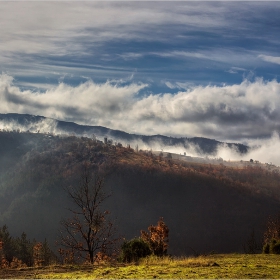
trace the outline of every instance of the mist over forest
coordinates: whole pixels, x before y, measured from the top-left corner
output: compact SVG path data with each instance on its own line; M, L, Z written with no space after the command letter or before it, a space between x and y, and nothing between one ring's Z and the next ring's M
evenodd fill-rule
M130 134L123 131L112 129L100 126L79 125L75 123L71 122L60 121L55 119L38 116L23 114L0 114L0 129L10 131L20 131L36 133L45 133L57 135L72 136L81 136L98 139L102 141L106 138L113 143L120 143L125 146L137 147L144 150L162 151L193 156L205 157L206 156L219 157L220 150L225 150L230 153L242 156L249 151L249 147L246 145L238 143L226 143L218 141L214 139L209 139L201 137L191 137L193 138L182 137L178 138L161 135L150 135Z
M278 186L280 177L279 169L273 165L267 165L255 162L245 161L240 165L229 165L223 161L216 161L216 164L185 159L176 159L172 153L160 153L115 143L101 141L95 138L72 136L37 130L37 133L14 131L8 131L6 126L0 133L0 224L6 224L13 235L20 235L23 231L38 240L48 239L54 248L58 236L61 220L69 215L67 208L72 207L69 198L65 192L65 187L80 184L81 169L84 162L88 162L93 170L98 166L103 169L106 189L112 195L104 205L104 209L109 210L121 236L130 239L137 236L151 224L155 224L159 217L163 217L170 230L170 246L168 252L175 255L212 252L243 252L246 241L254 230L258 242L262 243L262 237L268 217L277 213L279 209L280 195Z

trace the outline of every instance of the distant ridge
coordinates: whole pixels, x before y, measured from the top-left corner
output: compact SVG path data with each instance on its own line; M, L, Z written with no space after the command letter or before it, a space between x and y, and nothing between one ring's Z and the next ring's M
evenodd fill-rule
M62 134L82 136L92 137L96 137L100 139L106 138L110 139L114 142L120 142L123 144L143 144L149 147L157 146L166 147L181 147L189 150L191 146L195 148L197 153L203 155L215 155L219 146L222 145L235 149L240 153L244 154L248 152L249 147L245 145L237 143L227 143L218 141L214 139L210 139L201 137L191 137L193 138L182 137L178 138L161 135L150 135L152 136L132 134L123 131L111 129L100 126L80 125L73 122L67 122L41 116L37 116L26 114L7 113L9 114L0 114L0 128L11 130L17 130L41 133L47 133Z

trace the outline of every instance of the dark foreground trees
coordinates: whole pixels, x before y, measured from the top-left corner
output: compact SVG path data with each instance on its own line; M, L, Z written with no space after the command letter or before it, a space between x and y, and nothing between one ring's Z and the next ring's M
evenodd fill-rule
M11 236L6 225L2 226L4 227L0 227L0 268L17 268L29 266L47 266L51 264L56 263L57 258L53 252L50 248L47 241L41 242L37 242L36 240L32 240L27 239L27 235L24 233L22 233L21 237L15 238Z
M264 240L263 253L267 253L280 254L280 212L277 216L273 217L271 217L268 219L267 226L266 230L264 234Z
M110 255L114 252L115 246L118 240L116 236L116 229L113 224L109 219L109 212L103 209L104 205L104 201L111 195L105 192L104 183L104 177L98 172L93 173L88 165L84 164L80 182L80 184L68 187L66 190L73 203L73 208L69 209L73 215L71 218L62 221L61 241L60 243L62 247L60 250L61 255L66 252L68 259L74 261L87 260L91 263L94 263L97 257L104 255Z

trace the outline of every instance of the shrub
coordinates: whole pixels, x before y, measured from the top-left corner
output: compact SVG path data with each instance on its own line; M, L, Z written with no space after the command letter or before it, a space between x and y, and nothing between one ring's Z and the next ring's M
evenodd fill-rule
M275 254L280 254L280 240L273 239L271 242L270 247L270 253Z
M275 254L280 254L280 240L274 239L273 238L270 242L265 244L263 248L263 253L268 254L268 253Z
M270 250L270 246L269 243L266 243L263 247L263 253L265 254L269 254Z
M143 258L149 255L151 255L152 252L151 251L148 244L143 240L140 238L135 238L129 241L126 241L122 244L121 249L120 261L123 262L133 262L137 261L141 258Z
M167 255L168 241L169 230L167 225L164 222L162 216L159 220L157 225L155 226L152 225L148 227L148 232L146 232L142 230L141 233L141 237L144 241L148 243L151 250L154 255L158 256L162 256Z

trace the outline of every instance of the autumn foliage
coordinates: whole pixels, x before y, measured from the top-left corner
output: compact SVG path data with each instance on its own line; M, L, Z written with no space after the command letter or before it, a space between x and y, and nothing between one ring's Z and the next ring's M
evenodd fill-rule
M169 230L167 226L164 222L162 216L155 227L152 225L148 227L148 232L142 230L141 233L141 239L145 241L149 246L153 254L159 256L163 256L167 254L168 242L168 238Z

